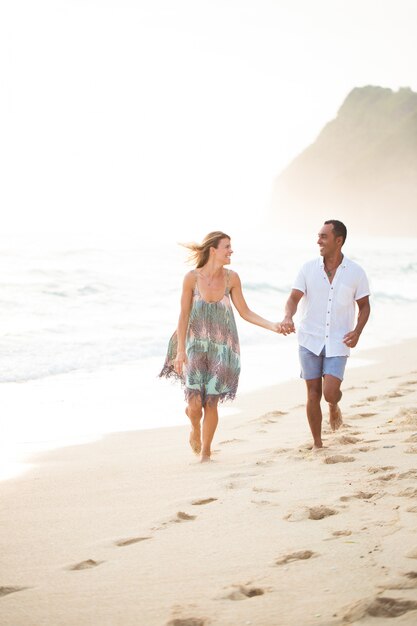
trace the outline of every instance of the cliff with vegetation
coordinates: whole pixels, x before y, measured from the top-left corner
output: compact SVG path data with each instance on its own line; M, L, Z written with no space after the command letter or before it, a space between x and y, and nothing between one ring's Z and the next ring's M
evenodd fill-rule
M341 219L356 230L385 234L417 236L417 94L408 88L402 88L395 92L390 89L369 86L352 90L338 112L337 117L325 126L314 143L301 153L278 177L274 185L273 204L274 217L282 224L289 221L294 225L311 227L324 219L331 218Z

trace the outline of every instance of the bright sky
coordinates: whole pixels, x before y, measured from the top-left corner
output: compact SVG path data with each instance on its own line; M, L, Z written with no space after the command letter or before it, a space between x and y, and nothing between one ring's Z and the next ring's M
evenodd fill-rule
M334 117L351 88L370 84L393 88L408 86L417 91L417 1L409 0L217 0L2 0L0 11L0 163L1 173L0 196L3 234L29 232L34 236L58 238L65 232L96 238L136 233L146 237L145 218L148 214L151 225L175 238L199 238L213 228L232 232L240 223L248 226L268 209L273 178L316 137L325 123Z

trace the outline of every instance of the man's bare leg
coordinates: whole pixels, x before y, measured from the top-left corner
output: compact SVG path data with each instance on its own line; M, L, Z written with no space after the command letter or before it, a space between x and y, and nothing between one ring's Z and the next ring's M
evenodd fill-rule
M343 396L340 388L342 380L330 375L325 375L324 378L323 391L325 399L329 405L329 420L331 429L335 431L341 427L343 423L342 414L338 404Z
M201 451L201 432L200 423L202 416L202 406L200 398L191 398L188 402L188 404L185 410L186 413L191 422L192 428L189 439L190 446L195 454L199 455Z
M210 404L206 404L204 410L203 431L202 429L203 437L203 441L201 453L201 462L210 461L211 453L211 444L217 427L218 421L218 416L217 401Z
M306 380L307 390L307 403L306 408L307 416L314 443L313 449L318 449L323 447L321 435L322 413L320 403L322 395L322 381L320 377L319 379Z

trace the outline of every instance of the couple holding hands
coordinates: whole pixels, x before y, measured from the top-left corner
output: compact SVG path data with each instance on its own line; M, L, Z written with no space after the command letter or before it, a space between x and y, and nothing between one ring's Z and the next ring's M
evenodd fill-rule
M329 406L330 427L335 430L342 425L342 417L339 405L342 394L340 387L350 349L356 346L370 313L368 280L361 266L343 256L342 249L347 233L345 225L337 220L326 220L318 234L320 257L304 264L297 277L285 306L285 314L282 323L268 321L249 309L242 292L241 282L237 273L224 268L231 262L232 249L230 237L221 231L210 232L200 244L186 244L195 268L184 276L180 313L177 329L170 339L165 364L159 376L180 378L185 390L186 413L191 423L190 445L203 462L210 460L212 440L218 423L217 402L235 398L240 370L240 352L238 335L231 302L244 320L272 331L286 335L295 332L293 319L301 299L303 308L298 334L301 377L306 381L307 393L306 411L315 449L323 446L321 435L322 414L320 402L323 394ZM355 302L358 308L358 315L355 323Z

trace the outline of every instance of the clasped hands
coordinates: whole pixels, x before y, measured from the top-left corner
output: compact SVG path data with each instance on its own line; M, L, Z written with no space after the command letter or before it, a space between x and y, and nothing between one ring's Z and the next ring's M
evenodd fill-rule
M281 323L277 323L273 326L275 326L274 330L279 334L288 335L292 333L295 333L295 326L293 321L289 319L284 319Z

